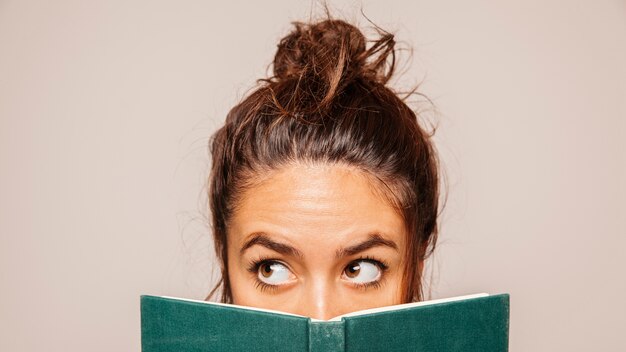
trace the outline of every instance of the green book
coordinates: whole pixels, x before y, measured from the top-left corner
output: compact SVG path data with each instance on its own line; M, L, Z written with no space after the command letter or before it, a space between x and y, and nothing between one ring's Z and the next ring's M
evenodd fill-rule
M143 352L250 351L417 351L440 352L508 352L509 294L477 294L451 298L405 304L365 310L346 314L326 321L275 311L225 304L168 297L141 296L141 335Z

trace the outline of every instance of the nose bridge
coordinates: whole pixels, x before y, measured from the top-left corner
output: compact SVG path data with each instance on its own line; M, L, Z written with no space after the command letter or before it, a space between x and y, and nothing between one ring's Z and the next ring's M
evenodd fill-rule
M335 301L336 295L334 291L334 286L330 280L320 275L316 277L312 277L305 289L306 291L303 304L306 311L306 315L312 318L318 319L327 320L335 316L336 306L335 308L336 299Z

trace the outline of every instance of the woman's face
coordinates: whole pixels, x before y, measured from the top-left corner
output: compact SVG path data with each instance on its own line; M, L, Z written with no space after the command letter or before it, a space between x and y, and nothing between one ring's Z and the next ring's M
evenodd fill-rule
M353 311L401 303L402 294L400 286L406 242L403 220L392 207L372 190L372 185L362 173L346 166L323 164L308 165L296 164L272 172L260 183L244 192L228 228L228 264L230 282L234 304L277 310L325 320Z

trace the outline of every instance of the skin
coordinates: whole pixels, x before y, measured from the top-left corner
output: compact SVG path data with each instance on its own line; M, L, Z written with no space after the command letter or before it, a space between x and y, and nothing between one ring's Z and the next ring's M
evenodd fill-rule
M296 163L271 172L255 185L244 192L228 226L228 260L229 276L234 304L277 310L324 320L354 311L402 303L400 288L406 239L403 220L394 208L373 191L374 184L366 174L348 166L341 165ZM384 263L387 269L381 269L376 262Z

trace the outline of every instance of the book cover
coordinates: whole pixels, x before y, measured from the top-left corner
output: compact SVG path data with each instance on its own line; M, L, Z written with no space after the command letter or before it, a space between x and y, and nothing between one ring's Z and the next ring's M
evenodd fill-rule
M478 294L452 298L412 303L371 309L350 313L326 321L275 311L225 304L168 297L141 295L141 335L143 352L240 351L246 350L279 352L284 351L397 351L462 352L508 352L509 312L509 294L486 295Z

